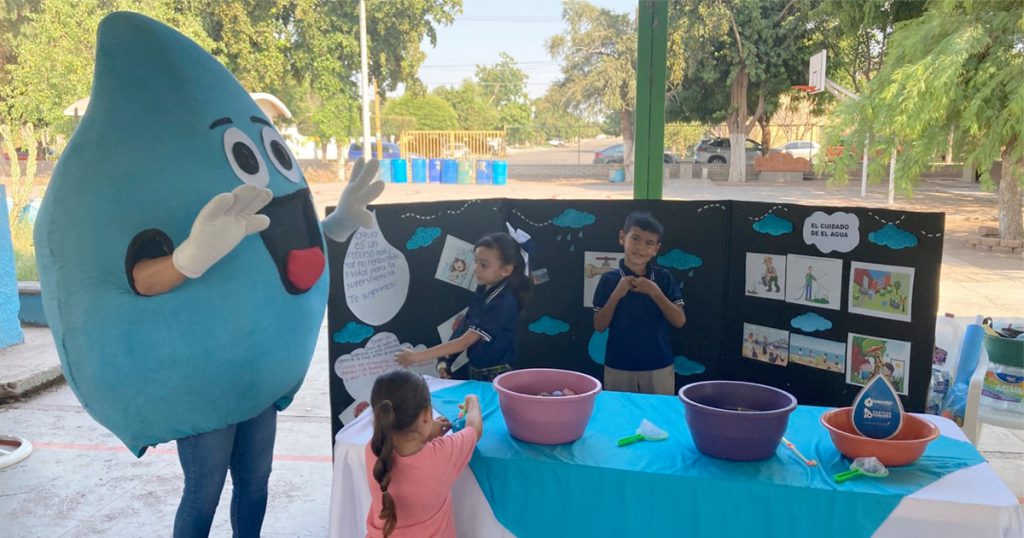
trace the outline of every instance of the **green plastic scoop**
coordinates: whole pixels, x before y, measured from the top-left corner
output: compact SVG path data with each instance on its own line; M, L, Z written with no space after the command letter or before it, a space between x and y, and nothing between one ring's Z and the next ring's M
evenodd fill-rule
M643 419L635 434L618 440L618 446L622 447L642 440L653 441L660 441L668 438L668 433L662 430L646 419Z
M840 483L850 479L861 475L875 478L883 478L889 475L889 471L876 457L863 457L855 459L851 465L851 470L839 473L833 477L836 482Z

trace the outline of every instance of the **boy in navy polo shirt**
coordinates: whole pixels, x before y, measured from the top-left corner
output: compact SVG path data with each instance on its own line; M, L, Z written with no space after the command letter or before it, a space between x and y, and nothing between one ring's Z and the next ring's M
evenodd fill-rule
M593 303L595 312L594 325L597 331L609 330L605 360L604 388L608 390L672 395L675 389L674 360L668 336L669 325L680 329L685 323L684 302L679 288L670 272L653 264L652 259L660 248L663 231L662 225L649 213L635 212L628 216L619 235L619 242L624 248L624 259L619 262L619 268L602 275L595 292Z

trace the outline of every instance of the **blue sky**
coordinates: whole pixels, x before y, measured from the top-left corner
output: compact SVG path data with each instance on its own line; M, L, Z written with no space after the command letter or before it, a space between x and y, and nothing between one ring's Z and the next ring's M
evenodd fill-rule
M559 65L546 53L545 42L548 38L563 31L565 27L561 17L562 3L558 0L464 0L463 11L451 26L438 28L437 47L432 47L426 38L421 45L428 56L419 71L420 78L430 90L438 86L458 86L463 79L472 77L476 64L492 64L498 61L500 52L508 52L519 62L519 67L528 74L527 91L531 98L540 97L551 83L559 77ZM638 0L589 0L593 4L619 12L634 11Z

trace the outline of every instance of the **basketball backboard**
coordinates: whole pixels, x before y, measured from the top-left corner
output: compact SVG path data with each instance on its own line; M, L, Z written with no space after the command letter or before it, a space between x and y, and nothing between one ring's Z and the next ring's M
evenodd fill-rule
M815 88L808 93L819 93L825 90L826 80L826 50L823 49L811 57L809 63L809 74L808 85Z

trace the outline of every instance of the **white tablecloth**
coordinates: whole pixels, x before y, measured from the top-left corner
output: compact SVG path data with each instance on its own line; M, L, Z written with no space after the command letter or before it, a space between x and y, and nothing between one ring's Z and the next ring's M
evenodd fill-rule
M905 498L875 533L876 538L940 537L945 538L1021 538L1024 534L1024 512L1017 500L987 462L949 474ZM333 538L365 537L365 521L371 499L366 477L365 446L372 434L372 413L368 411L339 431L336 439L330 515L329 536ZM460 537L475 538L514 538L495 518L471 470L467 466L452 489L456 524ZM954 439L967 440L959 428L950 420L930 415L921 415L936 424L944 435ZM428 378L431 392L460 382Z

